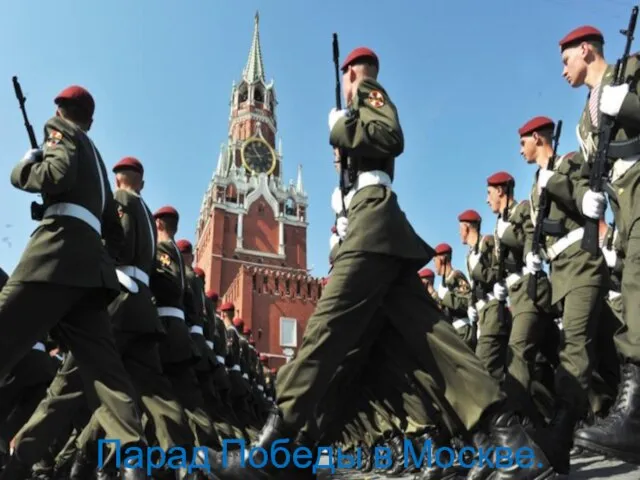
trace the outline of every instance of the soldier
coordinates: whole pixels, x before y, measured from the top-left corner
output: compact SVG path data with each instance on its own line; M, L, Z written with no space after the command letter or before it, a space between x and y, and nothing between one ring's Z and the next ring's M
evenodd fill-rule
M95 413L109 439L119 439L121 447L146 445L134 391L115 345L107 310L108 300L119 294L120 288L112 258L117 258L123 237L105 167L97 149L87 134L93 122L95 103L90 93L82 87L72 86L62 91L54 100L58 107L55 116L44 127L46 142L44 150L29 150L11 173L11 182L15 187L28 192L42 194L44 206L34 208L32 213L40 223L32 235L20 261L0 295L0 378L7 374L44 334L54 329L56 335L71 351L80 366L85 387L91 391L90 399L98 396L100 404ZM16 470L3 472L10 478L16 478L28 469L15 454L11 462ZM123 461L122 467L125 478L140 478L145 469L126 469Z
M505 250L505 273L512 318L512 326L508 342L510 357L504 388L511 400L521 407L520 413L528 417L538 426L544 425L545 417L551 415L550 411L540 412L531 400L533 376L536 365L536 359L544 338L547 346L546 352L551 352L558 348L559 336L551 311L551 288L546 274L542 273L537 276L535 300L529 298L527 289L530 274L524 265L524 251L527 235L531 230L530 205L528 201L517 202L514 197L515 180L508 172L498 172L487 178L487 202L493 213L499 214L495 234L499 251ZM546 392L546 398L551 397L553 390ZM508 217L503 219L504 211L508 211Z
M437 291L437 304L442 308L461 338L474 351L477 344L477 312L470 304L470 285L464 273L452 267L452 247L444 242L435 247L435 255L434 262L437 274L442 277L442 281Z
M560 365L556 372L556 392L558 399L556 414L548 429L549 441L557 445L552 461L558 473L568 475L570 467L569 453L572 447L574 429L578 421L587 416L588 408L588 392L591 386L593 363L593 340L604 299L607 272L603 257L592 258L590 254L581 249L580 242L584 232L584 219L577 209L573 195L580 178L583 161L581 154L570 154L554 159L552 141L555 123L547 117L535 117L523 125L518 131L520 138L520 153L529 164L536 164L539 168L531 191L530 202L532 208L531 219L537 218L541 189L546 189L550 203L549 213L543 224L543 249L550 266L550 278L552 289L551 305L562 313L564 340L560 353ZM543 266L540 255L532 250L533 234L527 236L527 243L525 247L525 265L530 272L539 272ZM546 168L553 160L553 169Z
M264 457L257 453L263 448L270 452L275 443L290 451L300 445L314 446L319 439L298 437L299 430L314 420L317 407L331 387L334 375L351 352L356 351L372 362L385 362L385 358L369 357L367 346L378 337L379 327L390 326L401 336L406 347L393 353L409 357L421 366L412 372L416 387L430 392L430 400L438 404L442 412L453 410L465 427L474 432L477 445L491 446L491 441L482 431L500 432L501 441L513 448L530 447L538 464L529 469L495 470L495 479L513 478L532 479L552 471L543 453L525 433L516 416L506 411L499 387L457 335L424 290L416 273L417 269L429 262L435 253L414 231L399 206L391 187L395 158L403 152L404 141L396 109L384 87L378 81L378 57L369 49L360 48L349 54L342 67L347 110L330 112L330 143L344 149L352 160L352 169L357 179L345 199L348 228L334 264L332 275L307 326L302 344L295 358L283 366L277 381L277 411L272 412L259 438L258 448L250 451L263 466ZM251 467L257 463L242 461L243 452L231 457L225 469L221 460L212 462L212 472L221 479L243 479L272 478L280 472L273 464L282 458L272 459L262 468ZM384 308L389 315L378 315L379 308ZM470 475L479 475L477 468Z
M460 237L463 244L469 246L469 250L466 261L471 287L470 297L473 298L468 314L470 318L477 319L477 326L478 338L475 352L492 376L500 382L504 379L507 346L510 327L510 314L503 302L506 298L506 287L498 283L497 272L497 258L495 254L495 241L493 235L482 235L480 231L481 217L475 210L466 210L458 216Z
M611 170L608 187L609 197L620 240L620 249L624 262L621 289L625 324L615 337L616 346L622 359L622 380L617 399L605 421L576 433L576 443L582 447L634 462L640 461L640 454L636 453L639 438L636 426L640 420L640 286L639 282L640 234L640 212L636 186L640 175L638 132L640 113L638 90L639 74L639 58L637 54L630 57L623 72L624 84L611 86L614 76L614 65L607 64L603 51L604 37L599 30L591 26L584 26L571 31L559 42L563 63L563 76L573 88L587 86L589 93L578 127L578 135L584 156L591 161L598 146L598 130L603 121L602 114L615 118L615 125L607 153ZM606 204L604 194L591 191L588 187L588 170L575 196L575 200L584 217L596 219L601 217Z
M422 268L418 273L425 288L427 292L434 300L438 301L439 299L437 292L434 287L435 273L429 268Z

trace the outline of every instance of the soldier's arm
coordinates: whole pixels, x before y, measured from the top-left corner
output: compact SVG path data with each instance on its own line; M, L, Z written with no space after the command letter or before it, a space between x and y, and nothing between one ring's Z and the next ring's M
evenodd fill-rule
M629 82L632 87L625 97L617 116L616 120L622 128L628 128L636 130L640 127L640 97L638 94L638 88L640 85L640 67L638 57L634 56L629 59L627 66L627 71L632 71L632 75Z
M187 270L185 273L186 282L183 300L186 320L189 326L203 326L203 320L201 316L201 308L197 308L199 303L197 297L199 294L196 283L197 279L195 275L191 270Z
M330 135L330 142L334 147L345 148L355 157L376 158L398 157L404 151L404 139L396 108L391 102L386 92L379 83L372 79L364 79L358 88L350 115L339 119L334 126Z
M456 270L454 274L453 283L449 290L442 300L442 305L447 308L453 313L460 314L465 314L469 306L469 293L470 289L468 281L462 272Z
M525 229L525 225L530 216L529 205L529 201L522 201L515 208L514 214L510 220L510 225L506 228L499 242L509 248L515 248L522 247L525 243L526 238Z
M157 250L155 268L150 280L152 290L155 296L161 298L170 298L175 296L176 292L179 292L182 287L180 274L179 265L166 251L159 243Z
M217 317L215 319L215 332L214 347L217 355L224 357L228 354L227 345L226 328L223 321Z
M498 280L496 267L496 260L494 251L495 243L493 236L487 235L484 239L481 251L480 261L477 264L471 274L474 281L477 281L492 285Z
M76 133L71 125L59 117L54 117L47 122L44 129L47 141L43 153L43 159L39 162L20 162L16 165L11 173L11 182L14 187L31 193L54 194L59 194L68 190L75 184L77 173L77 160Z
M119 222L123 236L123 244L118 259L121 264L126 265L133 265L136 248L136 224L135 215L132 214L129 202L130 196L125 190L117 189L114 194L117 214L119 218Z
M577 187L583 182L582 175L582 155L576 154L574 155L565 157L560 166L559 171L550 178L546 187L550 197L555 201L563 206L565 210L581 213L580 202L576 201Z

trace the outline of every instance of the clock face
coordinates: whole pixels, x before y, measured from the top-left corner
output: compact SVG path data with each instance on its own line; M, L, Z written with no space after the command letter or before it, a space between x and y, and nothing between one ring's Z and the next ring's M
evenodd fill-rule
M242 149L242 159L245 167L255 173L262 173L271 174L275 168L276 160L274 152L268 144L263 139L249 139L244 145Z

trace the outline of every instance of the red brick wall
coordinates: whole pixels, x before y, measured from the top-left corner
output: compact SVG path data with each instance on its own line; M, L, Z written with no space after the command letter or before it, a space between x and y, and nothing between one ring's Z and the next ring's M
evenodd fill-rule
M251 250L275 254L278 254L279 238L279 228L278 223L275 218L275 213L271 207L262 196L252 203L243 219L243 249Z

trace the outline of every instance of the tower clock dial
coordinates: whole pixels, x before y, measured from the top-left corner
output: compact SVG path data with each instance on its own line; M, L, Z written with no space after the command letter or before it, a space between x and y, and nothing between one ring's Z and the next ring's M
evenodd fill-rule
M270 145L264 140L260 138L251 138L244 143L241 151L242 161L246 169L247 169L256 174L263 173L270 175L275 170L276 162L276 154Z

